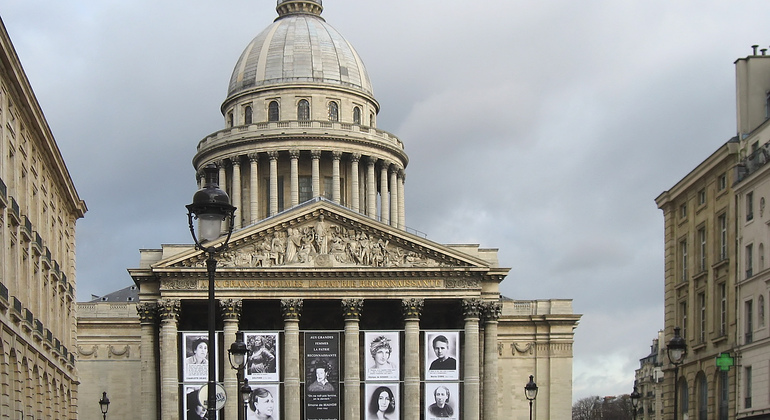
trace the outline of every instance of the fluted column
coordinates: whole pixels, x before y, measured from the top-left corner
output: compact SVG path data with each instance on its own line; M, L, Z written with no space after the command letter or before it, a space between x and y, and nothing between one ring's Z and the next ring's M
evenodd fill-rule
M140 319L141 331L141 348L146 350L140 351L141 369L141 394L143 403L139 414L142 419L155 420L159 420L157 409L159 398L157 391L157 376L155 350L157 343L157 335L156 322L158 318L158 307L157 302L140 302L137 306L137 311Z
M479 322L483 306L480 299L465 299L462 303L465 320L465 332L464 381L463 416L465 420L478 420L480 417L480 364L479 341Z
M300 420L301 416L300 399L300 372L299 368L300 364L299 327L299 319L301 314L303 303L303 299L281 299L281 305L284 322L284 347L283 351L284 365L284 401L288 402L285 406L285 418L288 420Z
M269 179L270 183L269 187L270 191L270 212L269 216L275 215L278 211L278 170L277 168L278 152L272 151L268 153L270 165L269 170Z
M232 205L236 207L236 211L234 215L234 228L239 229L242 225L242 213L241 190L240 156L232 156L230 159L232 166L232 199L231 201Z
M312 161L311 165L312 187L312 194L314 198L321 196L320 189L320 164L321 150L311 150L311 157Z
M242 299L226 299L219 302L220 307L223 319L223 353L220 358L225 359L224 368L224 385L227 395L232 396L240 396L237 371L231 368L227 351L235 341L242 309ZM238 410L242 407L239 398L229 398L224 409L226 418L231 419L238 419Z
M159 302L159 313L161 320L161 335L160 340L161 370L160 374L161 378L161 419L166 420L179 419L179 393L178 384L179 382L177 334L178 330L178 319L181 305L179 299L167 299Z
M483 403L483 416L484 420L497 420L499 417L498 394L499 381L498 374L498 320L501 315L502 309L502 304L498 301L484 303L484 354Z
M219 186L223 191L227 191L226 186L227 186L226 177L226 169L224 159L217 164L219 170L218 173L218 179L217 181Z
M256 222L258 218L258 189L259 182L258 163L258 154L254 153L249 155L250 167L250 223Z
M359 212L360 204L359 197L359 162L361 155L356 153L351 156L351 209L356 212Z
M332 154L333 158L332 165L332 200L337 203L341 204L340 181L340 161L342 154L340 151L334 151Z
M394 227L399 227L398 220L398 193L397 174L398 170L396 166L394 165L389 168L390 182L390 225Z
M404 230L406 230L405 213L405 192L404 185L406 176L404 170L400 168L398 176L399 177L398 186L398 205L399 223L399 227Z
M349 419L355 419L359 418L361 414L360 401L360 383L359 328L359 321L363 306L363 299L342 299L343 314L345 321L345 367L344 382L345 414L344 418Z
M404 420L420 420L420 406L420 360L419 345L420 337L419 322L424 303L423 299L416 298L402 299L402 308L404 319L404 402L402 406L402 413Z
M380 213L381 215L381 221L386 224L390 224L390 198L388 184L388 171L389 163L384 161L380 171L380 185L381 207Z
M293 207L299 205L299 183L298 166L298 162L300 154L300 151L296 149L290 151L291 164L290 165L290 184L291 206Z
M367 215L372 218L376 219L377 214L376 207L376 195L375 164L377 159L371 156L367 158L367 177L366 181L367 183L366 187L367 207Z

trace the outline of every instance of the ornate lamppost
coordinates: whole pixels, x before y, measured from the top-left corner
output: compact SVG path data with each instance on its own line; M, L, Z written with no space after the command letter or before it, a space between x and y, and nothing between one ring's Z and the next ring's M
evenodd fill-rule
M246 413L246 406L252 390L248 384L248 380L245 376L245 367L251 352L243 340L243 332L237 333L236 341L232 343L228 351L229 361L232 368L237 371L238 380L243 380L243 385L240 389L241 398L243 405L243 409L239 411L239 418L245 420L247 416Z
M680 327L674 327L674 337L669 342L667 348L667 354L670 361L674 366L674 414L673 419L677 420L678 416L678 370L679 366L683 361L687 353L687 346L685 341L680 334Z
M533 412L533 402L536 398L538 391L538 387L534 381L534 376L530 374L529 378L529 382L525 386L525 395L529 403L529 416L530 420L532 420Z
M101 412L103 415L103 419L106 420L108 410L110 402L109 397L108 399L107 394L105 390L102 397L99 401L100 408Z
M208 276L208 344L213 347L215 342L215 311L216 305L214 292L215 288L214 284L217 261L214 255L226 249L234 226L234 213L236 208L229 204L229 196L218 187L217 179L218 173L217 169L212 163L204 167L205 179L205 187L197 191L194 195L192 204L187 205L189 228L197 249L204 251L207 255L206 263ZM216 361L212 356L216 352L209 349L207 397L207 417L212 420L216 419ZM209 245L222 235L222 222L229 218L229 225L226 232L226 238L218 245ZM197 237L193 221L196 218L199 222Z
M633 391L630 395L631 405L632 403L633 415L633 419L636 420L637 416L638 406L641 396L638 391L636 385L634 385L633 390Z

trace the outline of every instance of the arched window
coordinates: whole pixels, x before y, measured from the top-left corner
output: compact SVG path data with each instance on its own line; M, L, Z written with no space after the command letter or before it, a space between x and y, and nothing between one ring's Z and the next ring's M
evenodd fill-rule
M361 110L360 108L356 106L353 110L353 123L356 124L360 125L361 123Z
M375 127L375 115L372 111L370 114L370 124L368 124L372 127Z
M227 113L227 117L226 126L227 128L231 128L232 127L234 122L233 117L233 112L231 111Z
M708 386L705 374L703 372L699 372L698 377L696 380L697 386L698 412L697 416L698 420L707 420L708 408Z
M308 101L304 99L299 101L297 111L297 119L300 121L310 121L310 106Z
M248 125L252 124L253 115L253 111L251 106L246 106L244 110L244 125Z
M762 293L758 298L758 322L760 326L764 326L765 324L765 301L764 296Z
M339 121L339 107L336 101L330 101L328 107L328 117L329 121Z
M280 114L279 105L277 101L271 101L268 106L268 121L271 122L275 122L279 121L280 117Z

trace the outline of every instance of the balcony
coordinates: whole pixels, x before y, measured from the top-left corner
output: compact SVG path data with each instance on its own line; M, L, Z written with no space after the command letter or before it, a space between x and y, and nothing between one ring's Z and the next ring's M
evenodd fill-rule
M18 204L14 198L10 198L10 211L8 212L9 216L9 220L10 220L13 226L17 226L21 223L20 214L20 208Z
M0 177L0 208L4 208L8 205L7 188L7 187Z
M738 163L735 168L735 175L736 183L739 183L764 166L770 159L770 144L766 143L765 144Z
M19 323L22 319L22 305L20 301L15 296L11 298L11 318L14 323Z

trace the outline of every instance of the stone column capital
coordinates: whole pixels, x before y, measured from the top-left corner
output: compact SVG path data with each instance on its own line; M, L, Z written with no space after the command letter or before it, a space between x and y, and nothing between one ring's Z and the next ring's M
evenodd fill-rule
M349 299L342 299L343 317L347 320L356 320L360 318L363 308L364 299L359 299L351 298Z
M300 150L298 149L291 149L290 151L289 149L290 158L293 159L299 159L300 155Z
M342 156L342 152L337 150L336 150L332 152L332 156L334 160L340 160Z
M303 305L303 299L281 299L281 308L284 320L293 319L298 320L300 317Z
M361 158L361 154L359 153L353 153L351 156L351 161L354 162L359 162Z
M486 322L496 322L502 314L502 303L499 301L490 301L488 302L484 302L483 307L483 320Z
M219 303L223 318L227 320L239 320L242 310L242 299L226 299L224 300L220 300Z
M321 155L321 150L311 150L311 158L314 159L320 159Z
M424 306L424 299L420 298L410 298L406 299L402 299L402 310L403 314L406 319L414 318L419 319Z
M139 302L136 307L140 320L140 324L154 324L158 317L158 302Z
M268 154L268 156L271 161L277 161L279 153L276 151L270 151L266 153Z
M259 153L249 153L248 156L250 162L258 162L259 158Z
M166 321L171 321L175 322L178 321L179 314L181 310L181 301L178 299L163 299L158 302L158 309L161 320Z
M469 299L465 299L462 301L463 311L466 320L471 319L479 319L484 309L484 304L480 299L476 298L471 298Z
M366 159L367 164L372 167L375 165L378 160L378 158L371 156L367 156Z
M232 166L239 166L240 164L240 157L239 155L235 155L230 157L229 158Z

